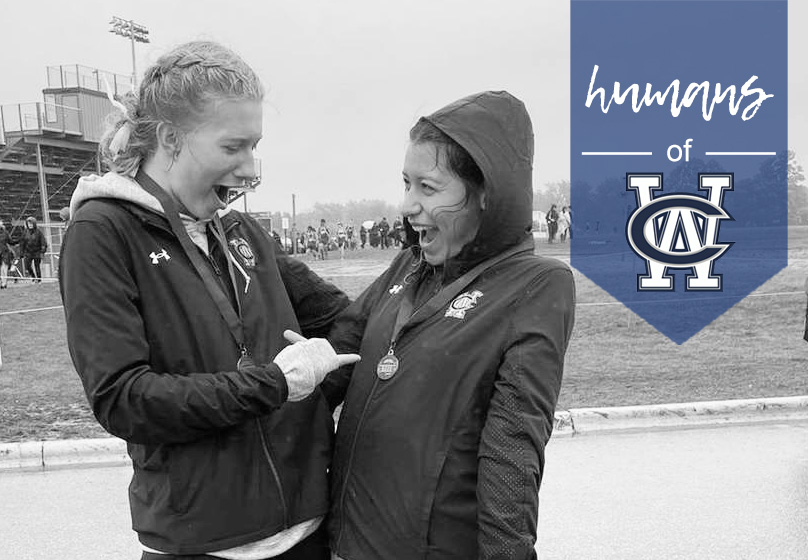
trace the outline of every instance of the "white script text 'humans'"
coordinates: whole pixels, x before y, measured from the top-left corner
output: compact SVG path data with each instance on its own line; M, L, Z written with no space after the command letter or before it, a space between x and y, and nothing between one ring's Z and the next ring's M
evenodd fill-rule
M709 81L695 82L688 85L681 99L679 99L680 81L675 78L665 91L653 91L654 85L646 83L644 94L640 97L640 86L635 83L622 90L620 82L615 81L611 98L606 103L606 90L602 87L594 88L599 66L595 64L590 82L585 106L589 109L593 101L599 96L602 113L607 113L613 101L619 105L623 104L630 95L632 110L637 114L643 106L651 106L654 102L661 106L665 104L667 97L671 94L670 100L671 116L676 117L680 114L682 107L690 107L701 94L702 115L705 121L710 121L715 105L723 102L729 95L728 104L729 111L732 116L737 114L743 101L747 97L757 96L745 107L741 118L746 121L752 118L765 100L775 96L758 87L752 88L753 83L759 78L754 74L740 88L741 95L736 99L736 85L731 85L723 90L721 83L715 83L711 100L710 95L711 85Z

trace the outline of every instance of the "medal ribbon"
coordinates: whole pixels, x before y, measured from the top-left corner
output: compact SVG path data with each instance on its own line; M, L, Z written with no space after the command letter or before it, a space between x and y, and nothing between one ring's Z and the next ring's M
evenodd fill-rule
M231 283L233 285L238 309L234 309L228 297L224 292L209 267L204 261L199 250L190 237L180 219L177 206L168 193L143 171L139 170L135 179L145 190L159 201L173 232L180 242L183 249L200 277L226 323L242 354L246 354L246 349L243 325L241 318L241 305L237 292L232 264L226 242L220 217L216 214L212 220L214 237L223 250L228 266L228 271Z

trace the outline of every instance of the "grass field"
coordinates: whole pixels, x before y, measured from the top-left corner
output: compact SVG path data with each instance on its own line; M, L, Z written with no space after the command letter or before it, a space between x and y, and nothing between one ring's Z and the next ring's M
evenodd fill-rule
M790 229L789 266L686 343L677 346L576 271L577 297L576 324L568 354L559 408L567 408L799 395L808 394L808 343L802 340L806 300L804 285L808 270L808 228ZM57 286L53 281L35 285L20 283L0 292L0 344L4 364L0 370L0 442L104 436L88 408L78 376L73 369L66 346L63 314ZM312 267L344 290L355 298L393 255L393 251L370 249L353 253L341 262L335 252L328 261L311 262ZM568 245L537 244L537 252L568 260Z

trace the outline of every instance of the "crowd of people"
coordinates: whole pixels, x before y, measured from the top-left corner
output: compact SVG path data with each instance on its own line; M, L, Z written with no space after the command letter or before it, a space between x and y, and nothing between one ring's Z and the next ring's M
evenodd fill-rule
M545 215L545 219L547 226L548 235L547 239L549 243L555 243L558 235L558 241L563 243L572 238L572 231L571 227L572 223L571 211L571 207L567 206L563 206L560 212L557 209L557 205L553 203Z
M238 55L216 42L196 41L173 48L147 69L137 90L126 95L100 147L109 173L82 177L72 197L59 274L70 354L96 418L108 432L127 441L133 472L129 495L132 526L142 546L141 560L350 560L430 558L535 559L539 488L574 319L575 289L571 269L560 261L535 255L532 233L533 129L523 102L503 90L469 95L419 119L409 132L409 145L404 156L402 218L367 223L309 226L299 239L314 258L326 259L330 250L401 247L388 267L354 302L271 238L251 216L227 207L227 191L255 176L253 150L262 136L264 87L254 70ZM343 408L335 433L333 413Z
M321 219L318 228L310 225L297 236L297 249L290 243L285 243L275 231L271 233L280 246L290 253L298 252L307 254L311 260L327 260L330 251L339 251L340 257L344 258L347 252L371 247L385 249L392 247L405 247L404 230L402 218L396 218L391 227L385 216L378 221L371 220L361 223L358 232L353 220L343 221L337 221L335 226L329 227L325 219Z
M406 241L404 233L404 227L402 219L397 216L392 225L388 222L386 217L382 217L378 222L372 221L368 227L368 222L364 222L360 227L360 248L364 248L367 246L375 248L387 249L391 247L397 248L402 247L406 247Z

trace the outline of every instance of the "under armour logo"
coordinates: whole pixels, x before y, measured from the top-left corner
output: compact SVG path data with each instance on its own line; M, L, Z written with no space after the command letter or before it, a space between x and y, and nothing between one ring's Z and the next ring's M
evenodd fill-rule
M151 252L149 256L152 259L151 262L153 265L157 265L159 263L159 259L163 258L167 261L171 259L170 255L169 255L165 249L161 249L160 253Z
M403 286L398 284L393 286L389 289L389 293L393 295L397 294L403 290Z

